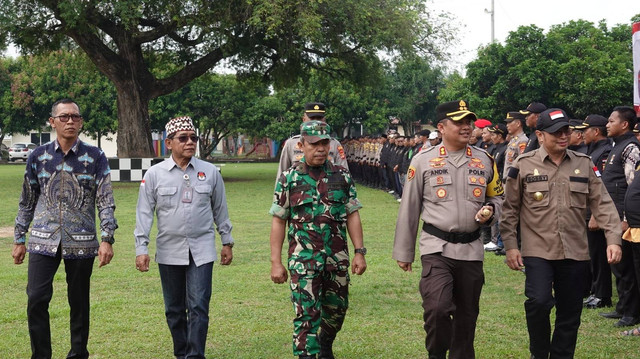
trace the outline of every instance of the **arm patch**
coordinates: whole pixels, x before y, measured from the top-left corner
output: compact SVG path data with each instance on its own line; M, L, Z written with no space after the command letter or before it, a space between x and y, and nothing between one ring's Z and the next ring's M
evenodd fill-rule
M508 173L508 177L513 178L517 178L519 171L519 169L514 167L510 167Z

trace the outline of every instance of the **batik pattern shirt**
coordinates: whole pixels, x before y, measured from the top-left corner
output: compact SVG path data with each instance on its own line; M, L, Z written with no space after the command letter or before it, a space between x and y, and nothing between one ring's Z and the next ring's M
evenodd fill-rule
M24 178L22 193L20 198L18 214L15 221L14 239L16 243L24 243L31 224L31 230L27 246L27 252L55 257L60 247L64 259L92 258L97 255L99 244L96 233L95 210L97 206L100 223L100 235L103 240L111 240L118 225L114 216L115 206L110 177L110 170L106 156L101 149L77 140L65 155L57 141L50 142L35 149L28 158Z

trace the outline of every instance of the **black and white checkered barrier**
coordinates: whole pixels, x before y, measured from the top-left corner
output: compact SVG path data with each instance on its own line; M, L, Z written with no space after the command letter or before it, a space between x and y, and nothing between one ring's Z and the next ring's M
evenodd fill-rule
M111 171L111 182L118 182L141 181L147 170L153 165L163 161L163 158L109 158L108 160Z

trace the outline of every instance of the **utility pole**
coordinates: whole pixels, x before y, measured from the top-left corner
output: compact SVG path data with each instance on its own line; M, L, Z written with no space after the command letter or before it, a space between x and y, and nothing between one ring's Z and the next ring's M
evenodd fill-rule
M494 43L495 41L495 12L494 1L496 0L491 0L491 9L490 11L486 9L484 10L485 12L486 13L491 15L491 43Z

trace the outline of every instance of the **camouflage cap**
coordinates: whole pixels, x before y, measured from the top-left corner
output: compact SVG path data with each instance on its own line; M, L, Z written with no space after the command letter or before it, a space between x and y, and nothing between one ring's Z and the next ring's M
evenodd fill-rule
M326 123L321 121L313 120L311 121L303 122L300 128L300 133L303 138L307 141L311 143L315 143L324 139L329 139L331 138L329 134L331 130L330 126Z

